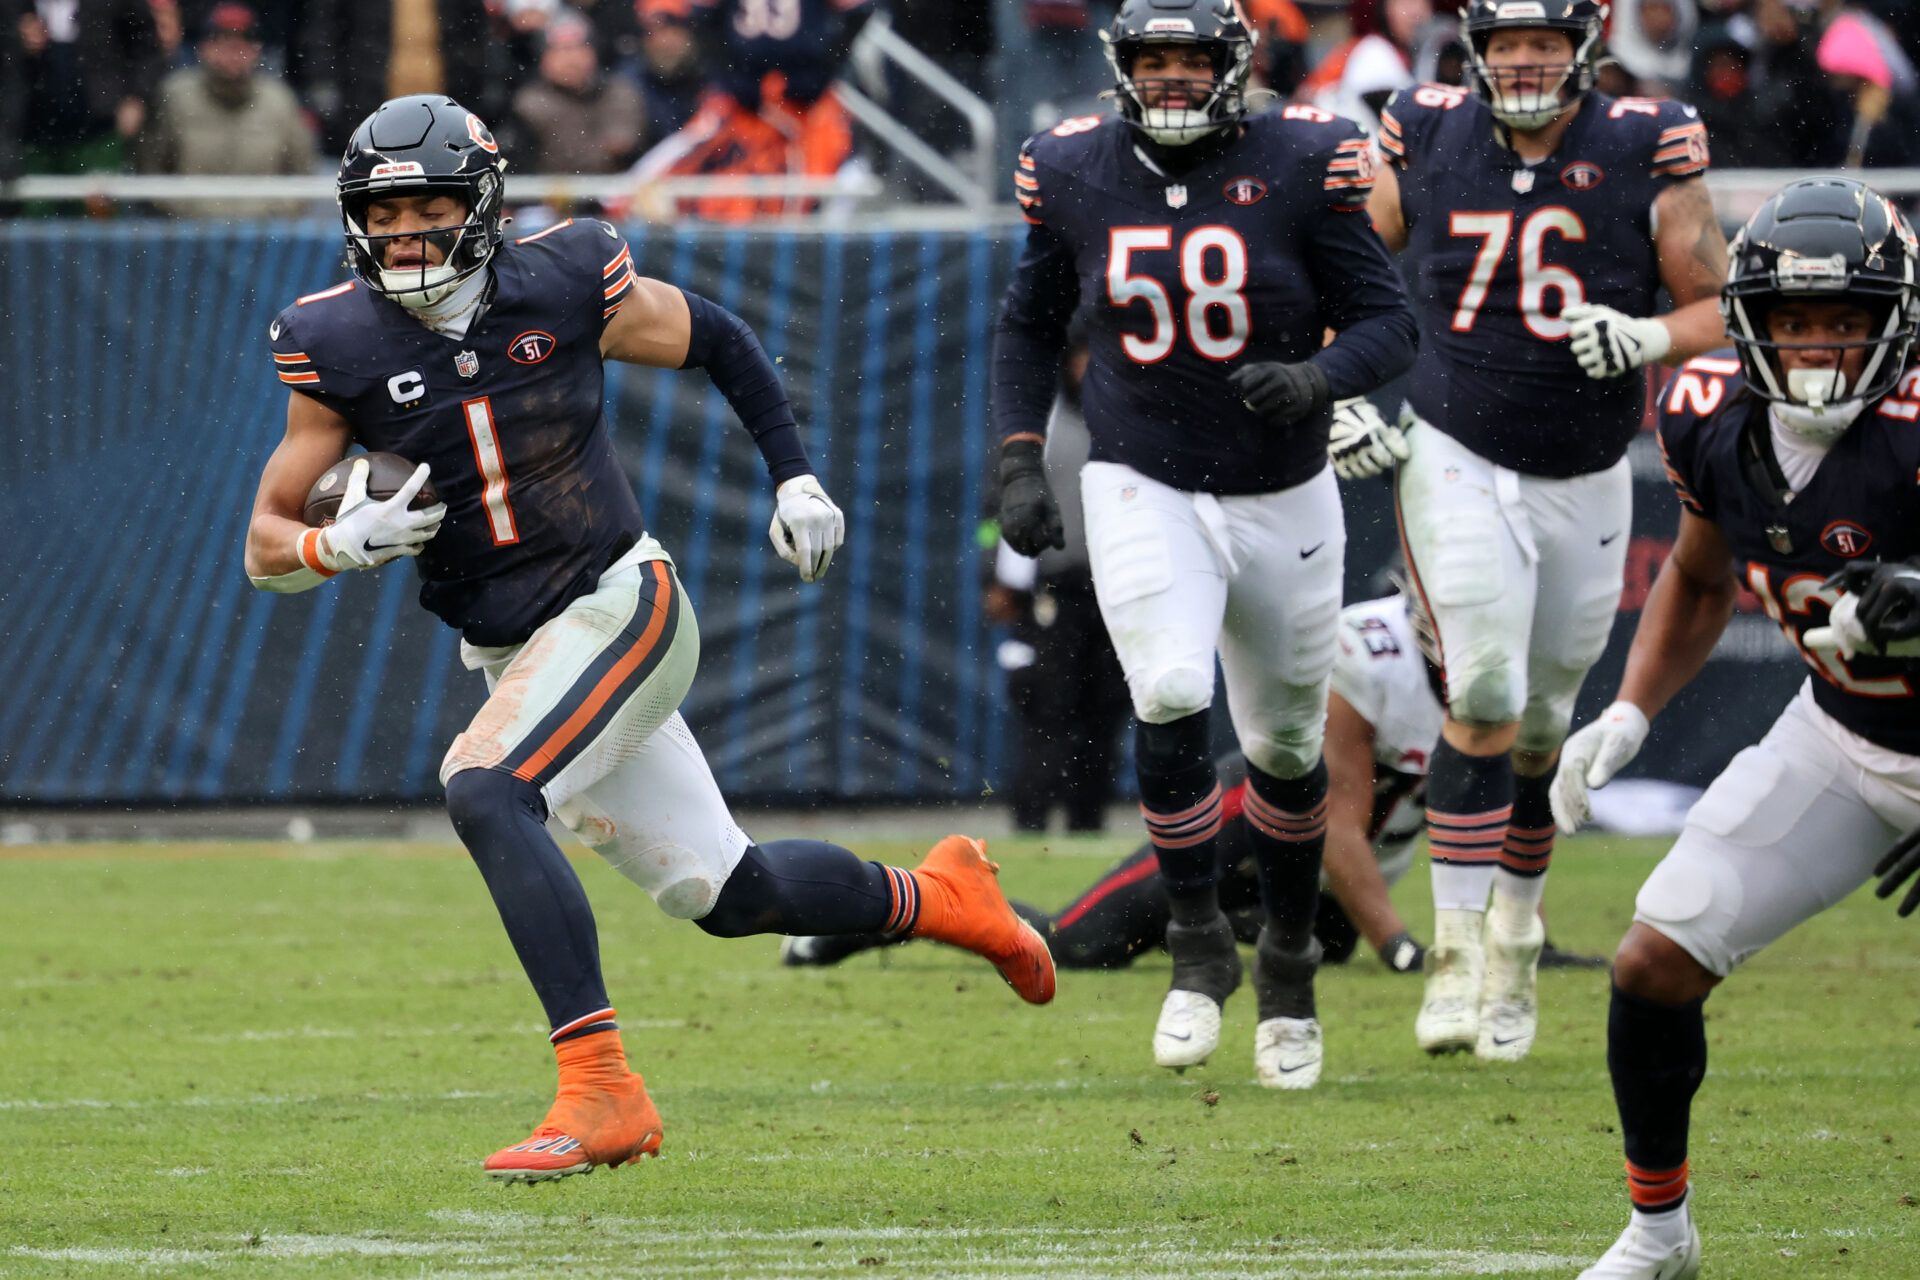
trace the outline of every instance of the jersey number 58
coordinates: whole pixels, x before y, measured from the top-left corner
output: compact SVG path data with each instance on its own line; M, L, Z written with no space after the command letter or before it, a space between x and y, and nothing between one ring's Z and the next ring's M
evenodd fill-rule
M1182 327L1194 352L1211 361L1229 361L1246 348L1251 328L1249 304L1244 293L1248 272L1248 251L1244 239L1232 228L1218 225L1196 226L1180 242L1177 258L1180 285L1186 293L1183 306L1184 325L1177 324L1170 290L1155 273L1134 270L1134 256L1173 249L1171 226L1111 227L1107 267L1107 286L1111 304L1122 309L1143 301L1147 307L1150 328L1146 334L1122 334L1122 348L1135 363L1156 364L1171 355Z

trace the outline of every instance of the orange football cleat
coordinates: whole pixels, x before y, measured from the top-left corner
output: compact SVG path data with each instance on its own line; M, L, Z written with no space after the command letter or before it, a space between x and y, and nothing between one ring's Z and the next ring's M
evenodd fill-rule
M986 857L984 841L952 834L935 845L914 873L921 899L918 918L911 932L915 937L930 938L969 950L990 960L1023 1000L1037 1005L1053 1000L1056 987L1055 967L1049 949L1040 935L1014 912L996 881L998 866Z
M559 1044L560 1080L556 1099L545 1118L527 1140L494 1153L484 1163L487 1176L504 1182L536 1182L589 1172L598 1165L621 1166L658 1153L664 1136L661 1118L646 1091L643 1078L629 1070L617 1032L606 1032Z

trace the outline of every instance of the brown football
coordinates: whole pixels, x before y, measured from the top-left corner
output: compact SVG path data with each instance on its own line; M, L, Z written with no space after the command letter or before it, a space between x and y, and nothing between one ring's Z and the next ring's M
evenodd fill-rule
M412 475L417 465L395 454L379 452L351 454L327 470L312 486L307 496L303 513L305 523L311 527L325 526L337 516L353 463L363 456L368 462L367 493L372 500L385 500L395 495ZM410 509L418 509L433 505L438 500L430 478L410 503Z

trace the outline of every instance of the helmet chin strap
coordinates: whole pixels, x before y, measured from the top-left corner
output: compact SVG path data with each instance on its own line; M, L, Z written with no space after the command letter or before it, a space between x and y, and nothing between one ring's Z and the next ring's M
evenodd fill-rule
M1792 400L1774 403L1773 410L1782 426L1812 443L1830 444L1839 439L1857 418L1866 404L1860 397L1846 399L1846 377L1839 369L1795 369L1787 372L1787 390Z

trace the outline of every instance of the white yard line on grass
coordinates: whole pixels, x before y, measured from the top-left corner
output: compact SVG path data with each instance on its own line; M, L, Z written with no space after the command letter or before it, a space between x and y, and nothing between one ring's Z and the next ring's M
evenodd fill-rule
M367 1093L347 1095L259 1095L240 1097L197 1096L143 1100L59 1099L0 1099L0 1111L127 1110L152 1110L178 1108L243 1108L378 1103L425 1103L521 1097L519 1091L482 1091L452 1090L433 1094L400 1093Z

